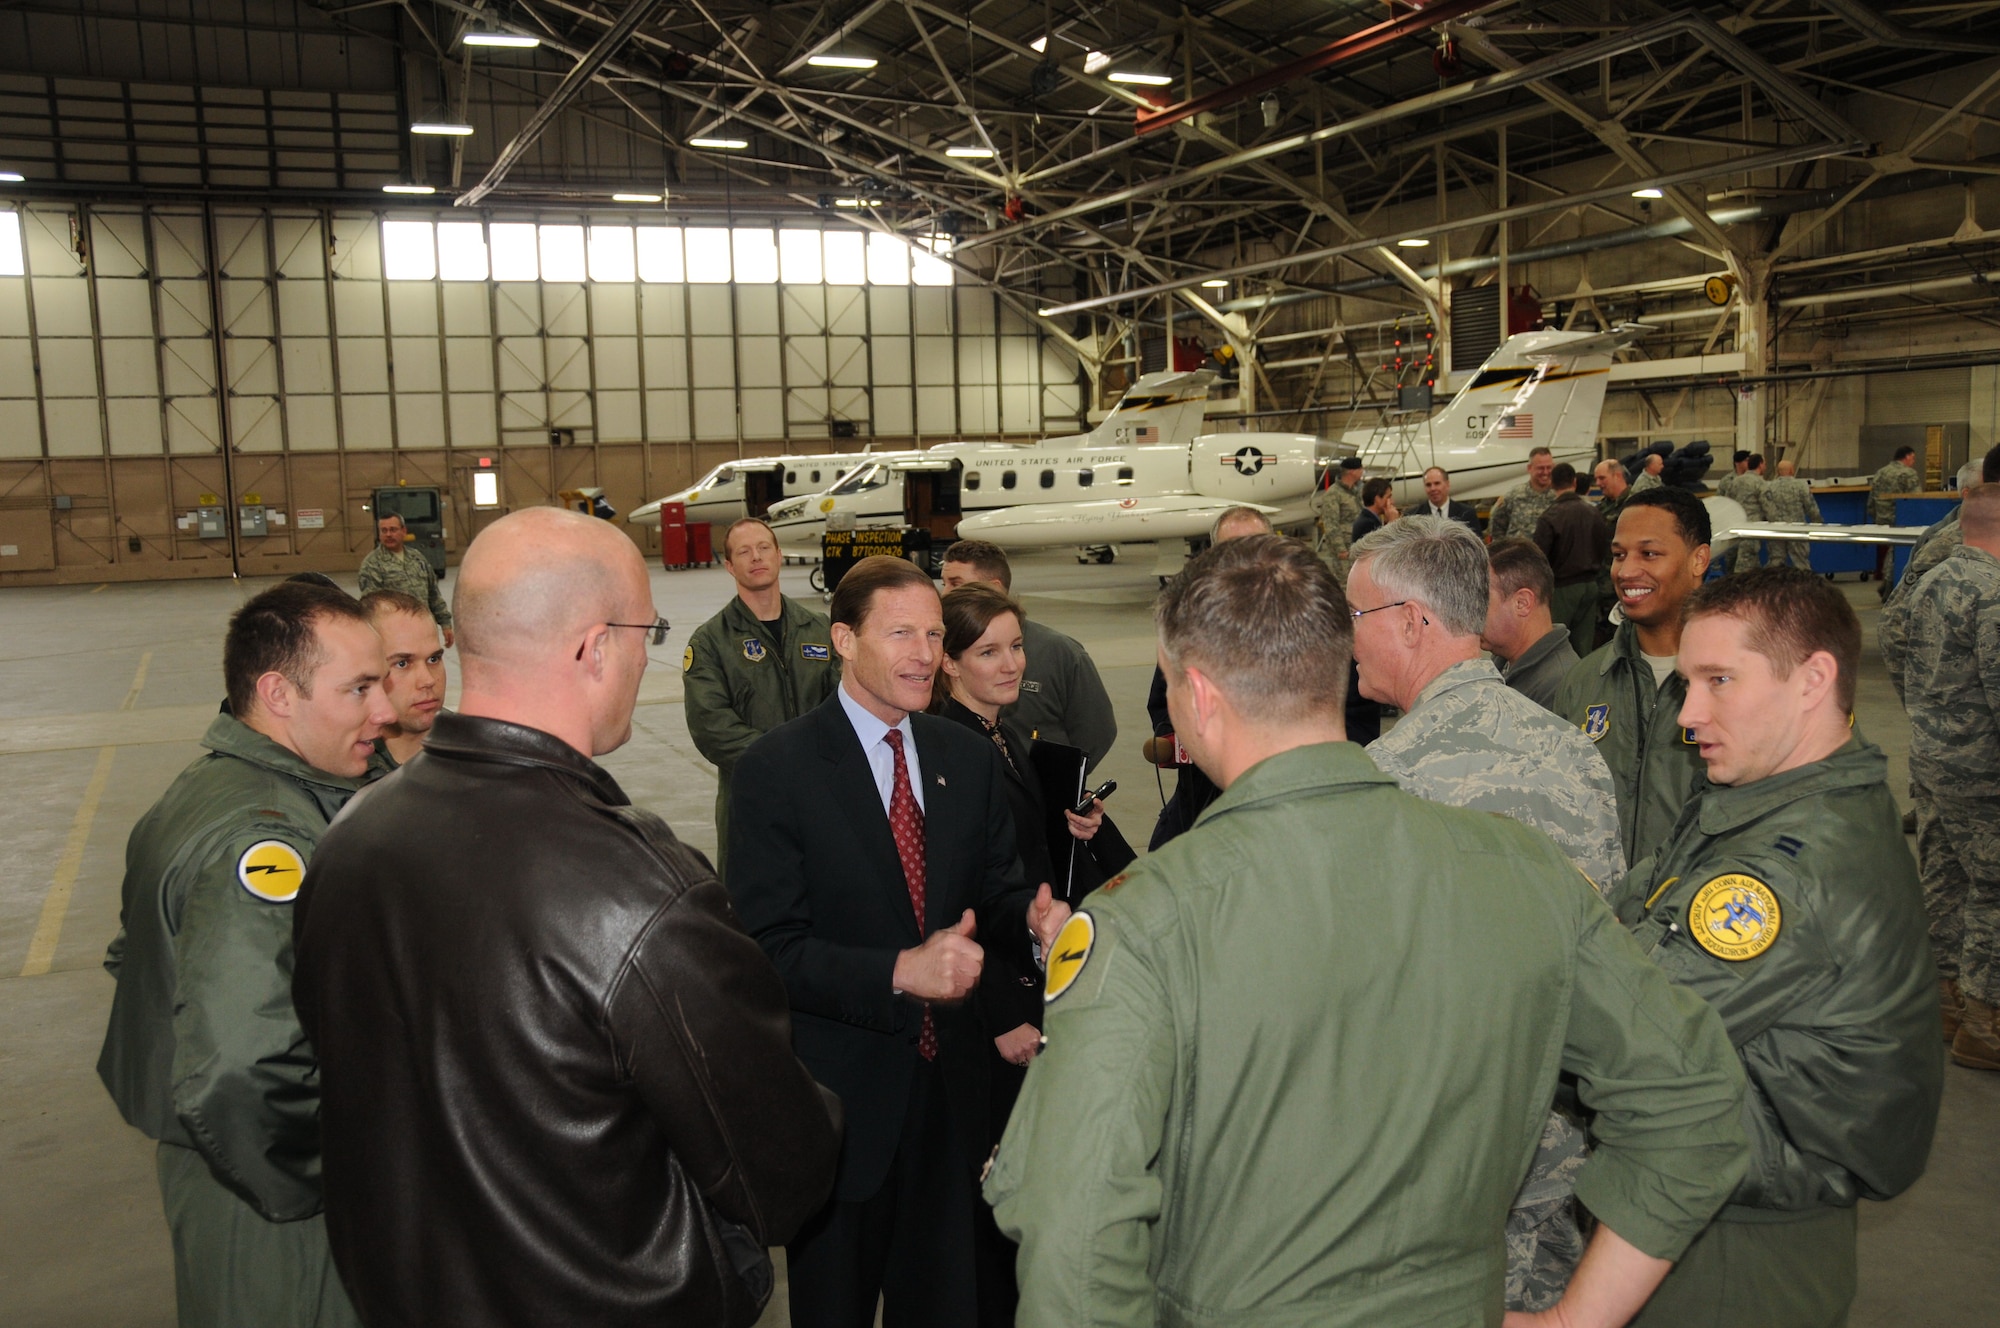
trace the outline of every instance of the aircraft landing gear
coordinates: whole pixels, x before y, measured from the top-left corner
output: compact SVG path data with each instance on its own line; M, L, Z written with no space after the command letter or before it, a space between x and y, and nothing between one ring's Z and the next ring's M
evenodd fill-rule
M1083 546L1078 550L1076 557L1077 562L1082 565L1109 565L1115 562L1116 553L1113 546L1107 544Z

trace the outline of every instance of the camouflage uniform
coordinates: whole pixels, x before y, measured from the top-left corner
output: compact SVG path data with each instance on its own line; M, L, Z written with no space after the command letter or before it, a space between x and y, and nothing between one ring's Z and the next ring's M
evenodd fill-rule
M1310 503L1316 519L1314 550L1327 564L1344 587L1348 568L1347 553L1352 541L1352 526L1364 510L1358 494L1359 485L1347 486L1336 477L1328 487L1315 493Z
M403 592L428 605L437 626L446 631L452 630L453 619L430 564L420 551L407 545L394 556L378 546L366 556L359 570L359 593L364 596L379 588Z
M1878 643L1891 680L1900 698L1904 698L1904 676L1907 653L1909 614L1913 593L1926 574L1946 560L1964 541L1955 511L1926 531L1910 555L1903 575L1886 597L1878 623Z
M1781 476L1766 483L1762 492L1763 519L1770 522L1793 523L1820 523L1822 517L1809 483L1798 476ZM1770 546L1771 564L1811 570L1810 543L1802 540L1772 541Z
M1490 541L1495 542L1515 534L1531 539L1541 515L1553 505L1558 491L1552 486L1538 491L1533 488L1532 482L1524 480L1509 490L1493 509L1489 523Z
M1430 682L1396 728L1367 747L1369 756L1407 791L1430 801L1503 815L1544 832L1601 890L1614 890L1626 874L1613 783L1602 756L1577 728L1508 687L1490 663L1482 659L1452 665ZM1506 1302L1510 1309L1543 1310L1559 1300L1585 1247L1573 1200L1575 1180L1589 1153L1585 1132L1559 1108L1546 1121L1533 1164L1508 1216Z
M1626 501L1633 495L1662 485L1662 481L1659 477L1643 470L1633 481L1629 489Z
M1911 723L1910 761L1913 780L1930 790L1927 810L1931 833L1920 835L1922 878L1934 953L1941 977L1956 980L1967 994L1989 1005L2000 1005L2000 715L1995 698L2000 698L2000 560L1983 550L1961 544L1911 595L1904 692Z
M1922 491L1923 479L1917 469L1892 460L1871 476L1867 508L1871 522L1883 525L1895 525L1895 496L1899 494L1914 494Z
M1744 508L1747 518L1754 522L1770 520L1766 503L1769 484L1759 472L1747 472L1738 478L1732 496ZM1738 540L1733 551L1732 570L1739 573L1752 570L1760 565L1762 540Z

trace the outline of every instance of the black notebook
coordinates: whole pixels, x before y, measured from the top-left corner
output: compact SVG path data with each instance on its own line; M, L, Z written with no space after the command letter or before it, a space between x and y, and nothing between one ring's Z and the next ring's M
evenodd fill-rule
M1043 829L1056 879L1050 883L1054 897L1075 906L1085 889L1079 879L1080 858L1089 848L1072 835L1063 811L1077 805L1086 790L1088 755L1085 750L1036 738L1031 745L1030 760L1044 791Z

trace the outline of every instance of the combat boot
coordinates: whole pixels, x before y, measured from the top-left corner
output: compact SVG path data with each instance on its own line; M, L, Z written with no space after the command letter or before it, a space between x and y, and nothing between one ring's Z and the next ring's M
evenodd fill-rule
M2000 1070L2000 1023L1995 1023L2000 1011L1968 994L1963 996L1964 1006L1962 1020L1951 1048L1951 1059L1961 1066L1984 1070Z
M1940 978L1939 983L1943 1038L1947 1046L1951 1046L1964 1017L1964 999L1955 980Z

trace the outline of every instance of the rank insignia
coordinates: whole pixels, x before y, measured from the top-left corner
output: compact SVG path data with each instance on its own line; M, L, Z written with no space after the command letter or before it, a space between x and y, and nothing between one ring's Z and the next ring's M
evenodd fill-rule
M1726 961L1741 961L1757 957L1767 951L1778 937L1782 921L1780 903L1768 884L1745 874L1729 873L1716 877L1696 891L1688 907L1686 922L1690 936L1706 952Z

